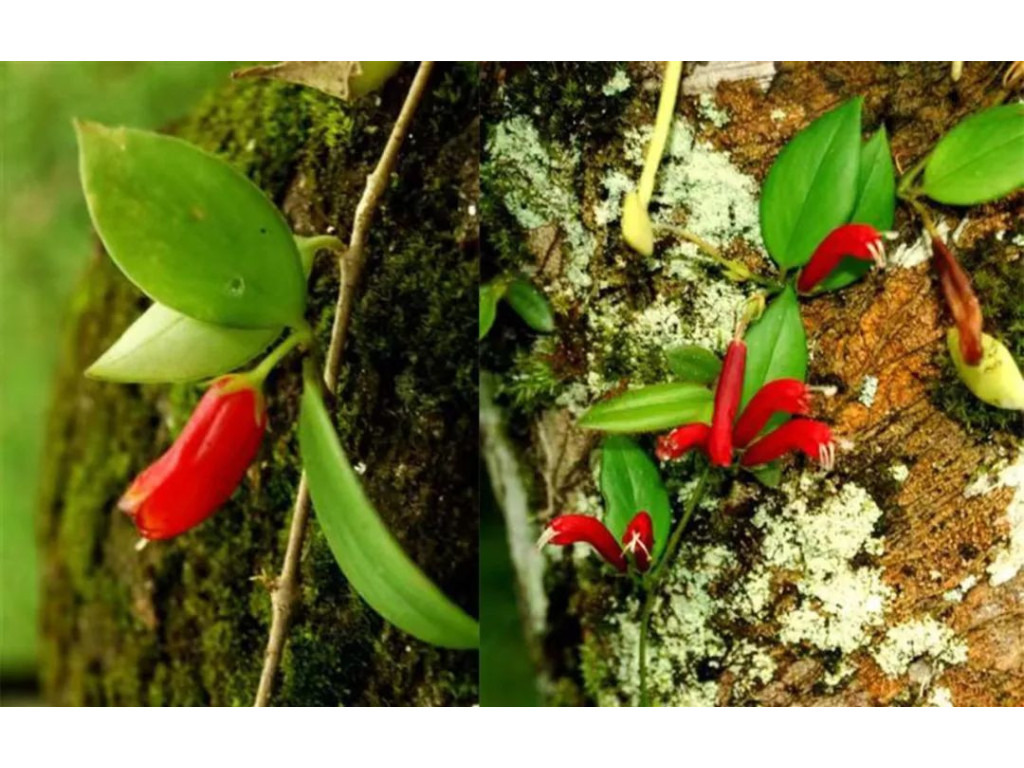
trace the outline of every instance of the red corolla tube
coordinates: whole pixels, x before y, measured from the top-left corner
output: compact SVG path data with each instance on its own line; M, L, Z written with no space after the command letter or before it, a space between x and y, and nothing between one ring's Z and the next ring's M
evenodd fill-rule
M980 363L983 355L982 344L983 317L980 303L973 289L970 279L948 247L938 238L932 237L933 257L944 296L959 330L959 341L961 356L968 365L975 366Z
M589 544L610 564L621 572L627 571L627 563L620 546L606 526L593 516L574 514L555 517L542 534L537 544L538 548L550 544L565 546L581 542Z
M715 392L713 416L709 434L707 440L707 453L712 463L717 466L729 466L732 461L732 429L741 398L747 349L744 341L738 335L730 344L727 350Z
M809 419L795 419L782 425L751 445L742 455L740 463L744 466L755 466L769 462L791 452L798 451L819 462L825 469L830 470L835 466L835 447L830 428L824 423Z
M821 242L800 274L797 283L798 290L803 293L809 292L838 266L844 256L866 261L872 261L880 268L884 268L884 247L880 234L872 226L861 224L848 224L836 228Z
M778 412L793 415L805 415L809 414L810 400L808 389L804 383L795 379L777 379L767 383L751 398L734 427L732 436L734 447L743 448L760 433L771 417Z
M694 423L681 426L664 435L659 436L656 442L655 453L658 459L664 461L678 459L693 448L704 448L711 428L704 423Z
M203 396L179 437L165 454L139 474L119 501L119 507L131 517L142 537L149 540L166 539L180 534L203 522L230 497L258 452L267 424L265 402L260 388L244 375L231 375L216 380Z
M632 519L627 526L622 538L623 552L628 553L632 556L638 570L645 573L649 568L654 544L653 521L649 514L645 511L640 511Z

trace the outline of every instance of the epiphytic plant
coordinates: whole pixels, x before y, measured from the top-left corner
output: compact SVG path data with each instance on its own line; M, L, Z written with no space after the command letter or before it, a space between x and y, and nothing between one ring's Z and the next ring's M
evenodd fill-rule
M777 276L758 276L743 264L726 259L715 246L681 229L663 228L667 233L696 243L735 281L754 280L774 297L766 307L764 293L749 301L723 362L712 351L693 345L665 350L666 362L677 380L629 390L592 406L578 421L581 427L612 433L601 446L601 487L605 502L604 525L572 515L552 519L541 538L540 544L589 543L620 572L629 572L629 554L633 554L633 573L645 594L640 613L640 703L648 705L646 644L655 593L681 542L684 530L713 473L747 470L768 486L780 482L780 459L791 452L803 453L829 470L835 465L836 442L828 425L810 418L812 389L805 384L808 355L798 298L841 289L864 276L874 266L884 267L883 233L892 228L897 195L919 213L932 238L941 287L957 324L949 333L949 349L962 379L979 398L1000 407L1024 408L1024 382L1006 347L982 332L982 313L967 276L939 236L922 196L955 206L980 203L1013 193L1024 185L1024 104L992 108L962 122L897 183L884 125L862 142L861 99L853 99L818 118L787 143L773 165L763 185L759 220L766 249L778 268ZM623 212L623 235L627 244L644 256L653 255L655 231L647 214L647 202L674 108L679 71L667 68L658 117L638 192L627 195ZM697 449L698 480L674 528L663 484L652 459L627 433L664 432L656 441L655 455L665 462ZM629 466L627 471L614 472L616 464ZM649 531L637 523L651 519Z
M216 377L173 446L135 479L119 503L132 518L144 542L179 535L200 524L230 497L259 450L268 417L262 386L270 371L294 349L307 353L298 433L304 473L297 496L284 568L273 590L273 620L257 704L266 704L288 626L310 497L331 550L352 586L375 611L399 628L427 642L452 648L474 648L478 641L477 623L443 594L404 553L367 498L344 453L320 391L335 389L354 291L364 264L367 230L431 71L431 64L424 61L418 71L386 147L357 208L348 248L333 236L305 238L293 235L281 214L254 184L222 161L179 139L136 130L78 123L82 184L94 224L113 262L155 303L86 372L92 377L123 382L192 382ZM339 252L344 272L323 382L312 370L313 335L305 316L307 308L306 277L317 249ZM276 340L281 339L253 370L224 375L258 357ZM394 66L373 79L376 87Z

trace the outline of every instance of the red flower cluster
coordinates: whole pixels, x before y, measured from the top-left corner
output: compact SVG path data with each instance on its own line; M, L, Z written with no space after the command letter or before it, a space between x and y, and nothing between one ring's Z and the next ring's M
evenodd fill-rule
M653 522L647 511L639 511L627 525L620 544L607 527L594 517L576 514L562 515L552 520L539 539L538 548L548 544L563 546L579 543L589 543L604 560L621 572L625 572L628 567L627 554L631 557L638 571L643 572L649 569L654 543Z
M764 464L791 452L798 451L819 462L827 469L832 469L835 459L835 446L829 427L821 422L804 418L793 419L754 441L774 414L779 413L805 417L809 412L809 393L806 385L796 379L778 379L767 383L752 397L737 420L736 415L740 401L746 361L746 344L738 338L730 342L716 388L711 427L701 423L683 425L657 439L656 454L661 461L677 459L694 448L703 449L715 466L731 466L735 451L741 451L739 463L746 467Z
M843 257L849 257L864 261L871 261L880 268L884 268L884 245L878 232L872 226L861 224L848 224L835 229L821 242L800 274L797 283L797 288L802 294L810 291L837 268Z
M202 398L179 437L163 455L137 476L119 502L119 507L131 517L142 537L151 540L171 538L201 523L230 497L258 452L267 424L266 410L262 392L246 376L224 376L215 381Z

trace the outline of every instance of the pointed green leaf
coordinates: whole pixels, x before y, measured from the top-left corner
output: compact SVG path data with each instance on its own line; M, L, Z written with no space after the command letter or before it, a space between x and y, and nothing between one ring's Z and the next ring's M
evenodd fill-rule
M279 212L253 183L222 161L179 139L127 128L112 129L93 123L76 123L80 148L80 172L91 218L110 255L127 277L151 298L190 317L207 322L242 328L272 328L302 323L307 292L293 235Z
M479 288L479 324L478 339L483 339L491 329L495 320L498 301L504 290L504 284L488 283Z
M861 100L857 97L820 117L799 133L783 148L764 182L760 208L761 230L767 249L779 266L785 269L801 266L806 263L817 246L830 231L847 222L856 202L860 160Z
M777 488L781 484L782 472L781 462L777 461L773 461L765 464L745 469L757 479L762 484L770 488Z
M123 382L143 383L196 381L228 372L250 361L266 349L281 333L283 329L250 329L230 328L190 318L158 303L153 303L103 355L86 370L86 375L92 378Z
M857 202L849 223L869 224L881 232L890 230L893 225L895 206L895 172L886 132L884 125L862 146ZM872 262L847 257L842 259L836 269L819 284L819 290L824 291L836 290L854 282L869 272L873 266Z
M707 385L714 381L721 371L722 363L718 356L709 350L697 345L681 345L666 350L666 357L668 366L671 372L682 381Z
M672 428L687 423L699 422L710 423L713 395L709 389L698 384L669 382L631 390L593 406L578 420L579 427L616 433L629 433L658 431Z
M747 347L747 360L743 385L742 404L746 404L757 390L767 382L782 378L805 379L807 367L806 337L795 292L791 286L787 286L769 305L759 320L750 327L745 336ZM776 425L785 419L777 421L773 419L770 423Z
M513 278L507 285L504 296L509 305L530 327L539 332L546 333L554 331L554 320L550 305L543 293L528 281L521 278Z
M600 481L602 494L605 502L604 522L619 542L631 518L639 511L646 511L651 515L654 531L654 557L659 556L666 546L670 534L671 512L668 496L656 464L632 439L618 434L606 438L602 443Z
M924 166L923 192L936 201L956 205L972 205L998 199L1024 186L1024 103L1017 102L990 108L966 118L941 139Z
M400 629L424 641L443 647L469 649L478 647L479 635L477 623L443 594L439 589L406 555L374 509L344 453L315 384L308 381L303 393L299 427L300 449L317 518L336 560L355 591L379 614Z

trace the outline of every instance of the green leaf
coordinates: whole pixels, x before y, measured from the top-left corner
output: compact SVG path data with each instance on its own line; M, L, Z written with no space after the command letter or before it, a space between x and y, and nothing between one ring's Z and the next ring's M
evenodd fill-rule
M123 382L145 383L194 381L226 373L250 361L266 349L281 333L283 329L248 329L230 328L190 318L159 303L153 303L85 373L91 378Z
M1024 186L1024 103L1013 103L990 108L967 118L941 139L926 162L923 179L923 192L936 201L956 205L968 205L986 202L1002 197Z
M505 299L512 308L530 327L539 332L546 333L554 331L554 318L549 304L545 296L527 280L520 278L514 278L508 282L504 295Z
M495 320L498 300L503 292L503 286L492 283L479 286L479 323L478 340L483 339L491 329Z
M791 286L787 286L767 308L759 320L750 327L745 336L747 347L747 360L743 385L742 404L746 404L757 390L767 382L782 378L793 378L803 381L806 375L807 365L806 337L795 292ZM784 418L778 421L774 419L768 423L777 426Z
M334 556L351 585L372 608L395 626L424 641L444 647L467 649L478 647L479 631L477 623L443 594L438 588L407 556L384 524L366 496L358 478L345 456L315 384L308 381L303 393L299 427L300 448L317 517Z
M869 224L879 231L888 231L893 227L896 187L894 166L884 125L864 144L861 153L857 202L849 223ZM837 290L858 280L870 271L873 264L867 261L846 257L842 259L836 269L819 284L820 291Z
M290 230L281 215L254 184L222 161L181 140L143 131L76 122L80 149L80 172L91 218L110 255L127 277L151 298L190 317L207 322L242 328L273 328L303 324L306 293L299 255Z
M764 182L760 207L761 230L767 249L779 266L786 270L806 263L819 243L835 228L847 222L856 202L860 161L861 99L856 98L823 115L799 133L783 148Z
M650 432L673 428L683 424L697 422L710 423L713 395L706 387L692 383L672 382L654 385L628 391L618 396L592 406L579 420L579 427L616 433Z
M751 474L761 483L769 488L777 488L781 484L782 474L782 469L780 461L773 461L765 464L744 469Z
M638 511L646 511L651 515L654 531L654 557L659 556L666 546L670 534L671 512L668 496L656 464L632 439L619 435L606 437L602 444L600 482L606 508L604 523L619 541L630 521Z
M681 345L666 350L667 363L671 372L682 381L707 385L716 379L721 370L722 362L719 357L709 350L698 345Z

